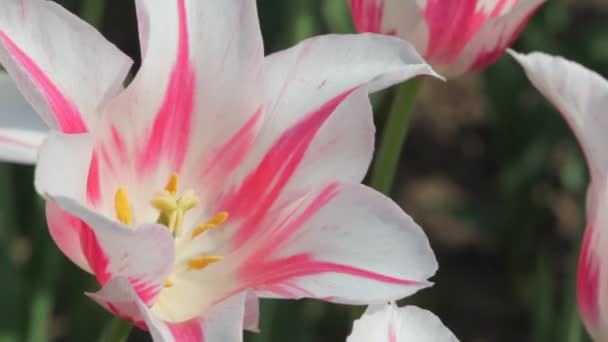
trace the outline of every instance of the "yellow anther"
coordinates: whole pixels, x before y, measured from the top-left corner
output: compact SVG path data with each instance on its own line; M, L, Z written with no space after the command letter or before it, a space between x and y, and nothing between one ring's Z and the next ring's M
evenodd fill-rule
M117 191L115 195L115 211L117 219L124 224L128 225L132 225L132 212L127 193L125 189L121 187Z
M178 189L178 175L175 173L173 173L170 177L165 187L165 190L169 192L171 195L175 195L177 193Z
M204 256L202 257L196 257L189 260L188 261L188 266L190 269L199 270L204 268L213 263L223 260L223 256Z
M168 279L167 279L164 284L164 287L171 287L175 284L174 283L172 280Z
M220 225L226 221L228 217L228 213L226 212L220 212L208 222L200 225L193 230L191 237L193 239L195 238L209 229L214 228Z
M215 217L211 219L208 223L216 225L220 225L225 222L228 218L228 213L224 211L217 213Z

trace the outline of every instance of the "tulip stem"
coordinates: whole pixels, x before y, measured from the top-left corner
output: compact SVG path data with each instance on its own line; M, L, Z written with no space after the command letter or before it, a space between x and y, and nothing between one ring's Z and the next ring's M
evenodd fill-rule
M82 9L81 13L81 17L90 24L98 29L100 27L103 14L105 6L105 0L85 0Z
M109 323L104 329L101 337L99 341L102 342L126 342L131 330L131 324L123 319L117 317L113 317Z
M416 98L422 83L422 78L415 78L403 83L397 87L390 112L385 123L383 134L379 148L377 152L372 170L370 185L377 190L385 194L389 194L392 188L402 149L409 126L410 116L416 102Z

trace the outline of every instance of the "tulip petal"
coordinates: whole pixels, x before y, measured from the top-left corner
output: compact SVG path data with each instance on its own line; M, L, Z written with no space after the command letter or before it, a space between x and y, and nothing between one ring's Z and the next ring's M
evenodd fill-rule
M105 39L92 27L54 2L38 0L2 0L0 16L0 61L16 81L19 88L49 127L69 133L81 133L95 126L99 107L122 88L122 83L132 63L130 59Z
M603 148L608 142L606 134L608 130L608 117L605 109L608 104L608 81L598 74L566 59L536 52L527 55L511 52L514 58L521 64L530 80L534 85L561 113L574 132L585 154L590 169L592 181L600 181L606 177L608 170L608 155Z
M232 217L265 212L281 197L305 194L311 186L318 186L337 180L349 182L360 182L365 174L372 156L374 128L371 119L371 109L365 92L378 90L395 83L419 75L436 75L410 45L396 38L371 34L359 35L337 35L312 38L291 49L266 57L266 91L265 120L252 149L233 179L222 183L227 191L223 199L211 198L212 202L220 203L217 209L230 211ZM259 198L257 202L246 198Z
M39 159L36 166L35 179L35 187L39 194L51 193L68 196L84 202L85 196L86 182L88 165L91 157L93 140L89 134L75 134L65 135L52 131L45 142L40 148ZM82 224L80 220L61 209L53 201L46 201L46 215L49 231L51 236L61 251L72 261L87 272L92 272L82 250L80 235L82 228Z
M347 338L347 342L450 342L458 342L458 340L448 328L443 325L439 318L429 311L413 306L408 306L401 308L397 307L395 303L388 304L376 305L368 308L361 318L354 323L351 335Z
M514 57L523 67L529 79L542 94L559 110L574 132L585 155L591 176L591 183L588 190L587 201L587 224L581 248L577 280L577 293L579 308L585 325L595 340L600 341L608 339L608 315L605 297L604 282L608 270L604 264L608 250L605 228L608 224L608 217L605 209L608 204L608 186L607 181L608 157L603 149L607 142L608 117L605 112L608 101L608 82L600 75L574 62L558 57L536 52L527 55L511 52Z
M258 294L263 297L297 298L312 297L340 303L363 304L375 303L402 298L430 285L427 280L437 270L437 264L425 234L418 225L387 197L365 186L334 183L317 192L308 194L278 210L271 212L266 221L261 223L266 228L243 246L245 256L237 272L244 288L255 288Z
M118 277L125 277L144 303L151 305L159 293L172 270L175 255L173 238L168 230L160 224L144 224L134 228L127 227L115 221L110 220L84 207L75 201L65 197L47 194L47 201L55 201L60 208L82 220L80 235L82 250L99 283L103 285L113 278Z
M110 114L106 129L124 137L127 148L136 161L134 168L138 175L155 174L159 170L166 170L167 176L172 172L189 172L202 169L201 157L211 155L241 129L243 124L256 114L261 104L260 80L263 63L263 47L257 18L255 1L228 0L224 1L177 1L138 0L137 9L142 49L142 66L131 84L108 108ZM186 162L193 163L192 167L183 167Z
M467 71L481 69L495 62L522 32L532 15L546 0L520 0L511 10L500 16L489 19L481 26L479 30L466 45L455 61L450 71L450 75L458 75Z
M103 307L118 316L129 321L142 328L149 330L155 342L173 342L233 341L237 342L242 341L243 321L245 304L250 293L246 292L239 293L220 302L213 306L202 316L185 322L177 323L164 322L156 317L152 311L145 306L137 296L125 278L116 278L107 283L103 289L96 293L88 295Z
M42 142L46 136L48 130L45 125L19 92L14 83L7 74L0 71L0 160L28 164L34 164L36 161L38 149Z

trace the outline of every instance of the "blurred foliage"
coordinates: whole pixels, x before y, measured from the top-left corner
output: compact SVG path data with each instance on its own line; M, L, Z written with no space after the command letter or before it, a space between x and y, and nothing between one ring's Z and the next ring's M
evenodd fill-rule
M583 213L587 175L584 160L571 133L559 115L528 82L519 66L506 56L480 74L482 95L487 104L484 123L476 128L485 152L479 162L459 165L460 159L448 160L450 167L432 171L448 179L456 178L459 168L481 169L484 177L462 185L466 196L456 203L434 203L434 215L445 215L473 226L482 243L457 248L447 247L435 240L436 232L429 235L441 263L434 287L406 300L434 310L462 341L585 341L586 337L578 318L574 293L575 269L583 215L576 220L574 233L561 232L556 198L567 197ZM92 341L110 317L82 293L98 289L93 277L80 270L59 253L50 238L44 224L44 210L32 187L33 168L1 164L0 183L5 190L0 195L0 289L0 341ZM523 52L537 50L563 55L608 76L608 5L580 1L550 0L533 18L514 48ZM261 310L261 334L247 334L247 341L344 341L352 323L364 309L305 300L299 301L264 300ZM268 53L289 47L299 40L318 34L353 32L345 0L259 0L258 4L265 45ZM139 57L133 0L65 0L60 3L101 29L105 36L137 61ZM404 175L424 172L420 159L445 163L435 144L416 145L416 139L425 139L425 132L415 121L402 162ZM381 127L390 97L385 94L374 97L378 127ZM403 176L398 182L411 185L417 182L416 178ZM130 340L147 340L146 334L135 332ZM397 190L394 197L402 204Z

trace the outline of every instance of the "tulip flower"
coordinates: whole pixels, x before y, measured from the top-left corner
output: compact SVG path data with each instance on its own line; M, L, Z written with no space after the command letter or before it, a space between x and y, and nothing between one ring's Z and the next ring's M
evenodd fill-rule
M360 32L370 32L394 35L411 42L429 63L444 76L455 77L470 71L481 69L495 62L520 34L530 17L545 0L396 0L349 0L351 11L356 28Z
M0 159L13 162L25 164L33 164L36 159L38 149L46 136L47 128L30 105L19 92L15 84L6 73L0 71Z
M359 320L355 321L351 335L347 338L347 342L458 342L458 340L449 329L445 327L439 319L432 312L413 306L408 306L400 308L394 303L370 306Z
M97 278L103 289L88 296L112 313L150 331L156 341L217 341L240 340L243 328L256 329L258 297L287 298L313 298L346 304L373 304L402 298L428 286L437 266L425 234L392 200L360 184L373 155L374 131L368 93L412 77L435 74L410 45L396 38L373 34L315 37L287 50L264 57L255 0L192 1L136 0L143 65L125 89L121 84L131 61L89 26L52 2L33 0L1 0L0 23L0 60L32 104L53 131L40 149L35 176L36 189L47 199L46 215L52 237L67 257Z
M534 85L561 113L573 131L586 157L591 179L587 194L587 221L579 258L577 281L577 294L579 310L587 329L596 341L608 341L608 294L605 281L608 277L608 268L605 263L608 257L608 246L605 241L607 236L605 231L608 227L608 155L605 150L608 139L606 133L608 129L608 81L596 73L576 63L563 58L540 53L523 54L513 53L514 57L523 67L529 79Z

